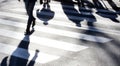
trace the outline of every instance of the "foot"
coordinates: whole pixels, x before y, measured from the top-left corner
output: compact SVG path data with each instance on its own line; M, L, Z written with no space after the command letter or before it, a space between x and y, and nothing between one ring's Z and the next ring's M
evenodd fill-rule
M30 31L26 31L25 34L26 35L30 35L32 33Z
M37 50L36 48L36 52L39 52L38 48Z

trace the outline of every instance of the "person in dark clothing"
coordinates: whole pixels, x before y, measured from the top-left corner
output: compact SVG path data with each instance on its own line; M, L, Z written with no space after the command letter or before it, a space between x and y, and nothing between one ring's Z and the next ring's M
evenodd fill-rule
M36 20L34 16L33 15L33 11L35 4L35 2L38 0L24 0L26 11L29 17L28 18L26 30L25 34L27 35L31 33L30 29L31 25L34 30L35 23L35 19ZM21 0L17 0L19 1Z
M50 0L44 0L43 7L45 9L50 9L50 4L49 6Z

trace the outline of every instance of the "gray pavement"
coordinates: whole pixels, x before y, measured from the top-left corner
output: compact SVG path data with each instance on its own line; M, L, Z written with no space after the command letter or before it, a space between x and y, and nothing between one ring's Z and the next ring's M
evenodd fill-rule
M119 40L120 34L119 36L120 30L120 16L119 11L114 10L107 2L108 1L104 0L105 3L109 9L108 10L104 9L91 8L80 8L75 4L76 5L61 2L57 1L51 1L50 6L51 10L47 10L42 9L44 5L40 5L37 1L34 11L34 16L37 18L36 23L35 30L32 35L28 36L25 36L24 33L26 26L28 17L24 8L24 4L21 0L21 2L15 1L17 0L7 1L1 0L0 3L3 3L1 4L0 5L0 65L3 66L120 66L120 38ZM114 0L114 3L118 6L116 7L120 7L120 2L117 1L119 0ZM45 20L46 22L47 20L48 24L49 25L44 25Z

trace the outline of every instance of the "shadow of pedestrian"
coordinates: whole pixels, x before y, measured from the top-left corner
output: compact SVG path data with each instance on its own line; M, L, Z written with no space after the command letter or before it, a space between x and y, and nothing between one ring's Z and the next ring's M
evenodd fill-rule
M45 21L43 23L44 25L48 25L48 21L52 19L53 19L54 15L55 15L54 11L51 10L49 3L45 3L44 2L43 7L40 11L39 8L36 13L38 18L43 21Z
M119 11L120 11L120 7L119 9L116 4L115 4L113 0L107 0L110 5L116 12Z
M105 7L103 7L103 5L101 4L101 2L98 1L98 0L93 0L93 2L96 7L96 10L97 10L96 14L100 15L101 16L105 18L108 18L114 22L119 23L119 20L117 18L118 17L117 13L113 11L108 9L107 7L105 8ZM102 1L103 2L103 1ZM105 4L104 5L105 5Z
M88 26L90 26L95 27L94 22L96 22L97 21L95 16L93 14L92 8L94 8L93 4L90 2L88 1L90 0L87 0L83 2L87 5L84 5L84 7L79 7L79 11L82 17L84 17L84 20L86 20Z
M28 51L28 47L30 42L29 35L25 35L25 36L18 46L18 48L16 48L16 49L12 54L9 61L9 63L10 61L9 66L26 66L28 61L28 59L30 55ZM23 58L24 58L24 59L23 60Z
M105 10L108 12L102 11L104 10L97 9L96 15L97 14L105 18L108 18L114 22L119 23L120 21L116 18L118 17L117 13L109 10Z
M64 12L68 19L72 21L74 23L76 23L74 24L78 27L81 27L81 23L79 22L83 21L84 18L82 18L80 13L79 12L74 6L75 5L72 0L70 0L71 2L72 3L67 3L63 1L61 1L61 4ZM71 6L69 7L66 6Z
M9 64L7 64L7 58L9 57L5 57L1 63L1 66L34 66L35 62L36 59L38 54L39 50L36 50L35 54L32 60L28 63L30 54L28 51L28 49L30 42L30 35L25 35L25 36L16 49L11 55L9 60Z
M90 39L95 39L96 41L100 41L102 40L96 38L98 37L103 37L108 38L113 40L106 42L103 43L99 42L94 42L80 39L81 42L84 43L85 46L88 46L92 48L93 50L91 51L93 51L95 55L94 56L98 55L96 56L99 57L94 60L98 60L98 62L102 60L102 63L100 63L105 65L103 66L110 66L108 65L115 66L119 66L120 64L120 52L119 54L120 48L120 41L117 39L120 38L115 36L115 35L108 34L101 32L102 31L96 28L91 28L89 27L88 29L83 31L83 33L88 35L95 36L97 37L95 38L96 37L94 37Z
M4 57L2 61L0 66L7 66L7 62L8 56L7 56L5 57Z

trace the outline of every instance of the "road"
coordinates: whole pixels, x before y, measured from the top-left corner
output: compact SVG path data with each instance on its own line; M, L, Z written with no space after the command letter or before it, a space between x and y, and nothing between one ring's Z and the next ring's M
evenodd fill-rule
M35 31L30 35L24 35L25 27L26 29L27 19L28 17L25 10L23 1L19 2L15 0L10 1L4 0L6 1L2 0L0 2L0 53L0 62L1 66L120 66L120 25L120 12L119 10L115 10L111 7L107 1L103 1L107 6L108 10L106 9L90 8L86 5L84 9L83 7L79 8L76 3L68 3L57 1L52 1L50 4L50 8L43 9L43 5L39 5L39 3L37 2L33 13L36 18L36 20ZM120 3L116 0L115 3L118 8Z

